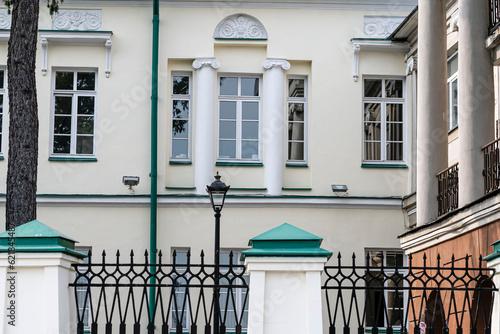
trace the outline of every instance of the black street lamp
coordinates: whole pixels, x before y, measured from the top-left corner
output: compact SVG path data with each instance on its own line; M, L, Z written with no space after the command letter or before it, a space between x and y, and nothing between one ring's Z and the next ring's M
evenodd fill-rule
M206 189L210 197L211 204L215 214L215 247L214 260L215 264L214 273L214 334L219 334L219 320L220 316L219 297L220 256L220 223L221 211L223 207L227 191L231 187L220 181L221 177L218 172L215 176L215 180L211 185L207 185Z

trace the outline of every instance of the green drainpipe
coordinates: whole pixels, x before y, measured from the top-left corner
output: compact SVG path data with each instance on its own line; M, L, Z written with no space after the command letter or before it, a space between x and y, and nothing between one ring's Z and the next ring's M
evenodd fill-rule
M157 244L157 146L158 136L157 132L158 104L158 54L159 32L159 0L153 0L153 19L152 64L152 85L151 108L151 189L150 216L150 252L151 273L156 273L156 268ZM149 308L152 317L155 307L155 287L150 287ZM150 277L150 284L156 284L155 277Z

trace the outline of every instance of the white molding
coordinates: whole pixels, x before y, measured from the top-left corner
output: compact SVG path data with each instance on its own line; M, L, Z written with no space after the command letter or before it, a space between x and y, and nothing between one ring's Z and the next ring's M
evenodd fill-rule
M61 9L53 15L52 22L52 29L57 30L65 30L88 31L97 31L101 29L102 25L102 9Z
M8 42L10 38L10 31L0 31L0 45L4 45L8 44Z
M213 68L214 69L218 69L220 66L220 61L213 57L207 57L205 58L198 58L193 61L192 66L195 70L199 70L200 69L204 66L209 66Z
M267 71L268 70L272 68L280 68L285 71L290 69L291 65L290 64L286 59L280 58L268 58L264 61L263 65L263 69Z
M7 8L1 8L0 11L0 29L10 29L11 26L10 15Z
M188 0L182 1L164 0L160 0L160 6L164 7L211 8L265 8L288 9L326 9L349 10L378 11L412 11L418 3L414 0L401 0L396 2L393 0L379 0L375 1L357 0L317 0L313 1L287 0L286 1L280 0L269 1L257 0L250 0L234 2L226 1L198 0L199 1ZM117 7L121 6L140 7L152 7L150 2L138 0L123 0L119 1L109 0L100 1L96 0L66 0L60 6L61 8L73 6L80 6Z
M298 198L290 197L256 197L234 198L230 197L226 198L225 207L254 207L259 208L263 207L308 208L330 208L353 209L362 209L401 210L401 199L397 198L360 198L338 197L302 197ZM83 197L67 196L59 196L45 196L36 198L39 206L48 207L148 207L150 203L149 197L131 196L87 196ZM210 207L210 202L208 197L158 197L158 207L187 207L191 208L200 207ZM5 197L0 197L0 206L5 206Z
M359 55L360 51L368 51L391 52L397 52L406 53L409 51L410 47L409 43L405 42L397 42L395 41L383 39L379 40L361 39L351 40L353 47L353 78L356 83L359 77Z
M393 31L402 23L405 18L404 16L364 16L364 30L365 36L372 38L378 38L376 37L384 38L389 37Z
M262 23L256 18L247 14L240 13L228 16L219 23L215 29L213 37L217 39L254 39L258 40L267 39L268 35L266 30Z
M47 70L48 54L47 50L48 48L48 44L55 45L78 46L97 46L106 48L106 57L105 74L108 79L110 75L111 53L112 42L111 39L112 32L78 32L56 31L38 31L41 39L42 51L42 74L46 75ZM0 38L0 44L1 42L1 36Z
M413 56L407 59L406 75L408 76L413 74L413 72L417 71L418 65L418 58L417 56Z

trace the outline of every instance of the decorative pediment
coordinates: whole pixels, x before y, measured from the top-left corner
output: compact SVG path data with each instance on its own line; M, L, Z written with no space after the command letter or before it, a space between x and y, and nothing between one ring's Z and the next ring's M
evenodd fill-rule
M214 39L233 39L256 40L267 40L268 36L266 30L260 21L254 17L246 14L234 14L223 19L217 26L214 33Z
M66 30L89 31L97 31L101 29L102 23L102 11L100 10L64 9L60 9L57 13L54 14L52 24L54 30Z

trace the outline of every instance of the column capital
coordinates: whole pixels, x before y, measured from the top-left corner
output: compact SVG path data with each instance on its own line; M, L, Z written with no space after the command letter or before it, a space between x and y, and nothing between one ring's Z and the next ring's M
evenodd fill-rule
M209 66L213 68L214 69L218 69L220 66L220 61L213 57L207 57L205 58L198 58L193 61L192 66L195 70L199 70L200 69L204 66Z
M414 72L417 71L418 63L418 57L417 56L413 56L409 58L408 58L407 62L406 71L406 75L410 75Z
M282 58L268 58L264 61L263 66L264 70L268 70L272 68L280 68L284 70L285 71L289 69L290 69L291 65L290 64L286 59Z

